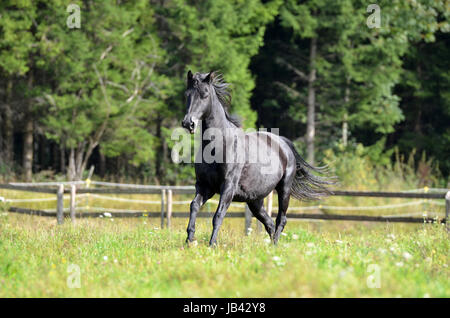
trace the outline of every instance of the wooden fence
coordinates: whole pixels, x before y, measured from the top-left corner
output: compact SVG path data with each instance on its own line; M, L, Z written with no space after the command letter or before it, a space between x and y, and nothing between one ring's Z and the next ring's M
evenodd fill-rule
M72 221L77 217L99 217L105 213L91 212L75 213L76 194L112 194L116 195L127 194L159 194L161 198L161 205L160 212L141 212L117 211L109 213L115 217L161 217L161 227L170 227L172 217L179 217L188 218L189 212L172 212L174 194L195 194L195 188L191 186L157 186L127 185L111 188L89 188L90 182L85 182L85 188L79 188L80 182L73 183L69 182L61 183L45 183L49 186L37 186L30 184L0 184L0 189L53 194L56 195L57 207L55 212L14 207L9 207L10 212L44 216L56 217L58 225L64 223L64 194L70 194L70 201L69 214ZM372 192L335 190L332 195L339 196L416 199L440 199L445 200L446 211L445 218L437 219L426 217L377 216L360 215L294 213L288 213L288 218L293 219L339 220L356 221L383 222L430 223L437 221L441 223L446 223L448 228L448 220L450 212L450 191L435 193L397 192ZM246 231L251 226L251 214L247 207L245 212L235 212L227 214L227 217L245 217ZM267 211L271 216L273 198L271 192L267 201ZM197 217L212 217L214 213L208 212L200 212ZM98 185L115 185L102 182L97 182ZM259 221L258 228L262 228ZM51 187L57 185L56 189Z

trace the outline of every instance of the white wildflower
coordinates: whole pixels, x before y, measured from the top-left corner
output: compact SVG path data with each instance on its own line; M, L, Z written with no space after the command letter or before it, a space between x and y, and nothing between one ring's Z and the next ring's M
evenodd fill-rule
M108 256L103 256L103 258L106 262L108 260Z
M292 237L292 239L296 240L299 239L299 235L295 234L293 234Z
M344 269L340 271L338 275L339 275L340 279L341 278L345 276L354 270L351 269L353 268L348 268L350 269Z
M287 236L287 234L285 233L281 233L282 236Z
M398 267L403 267L404 263L402 262L398 262L394 264Z
M280 267L284 266L286 264L282 261L281 257L277 256L275 256L272 258L276 265Z
M412 258L412 255L410 253L406 252L405 252L404 251L403 256L405 259L406 260L408 260Z
M105 212L104 215L106 217L112 217L111 213Z
M394 253L396 253L398 251L398 247L395 245L391 247L390 246L390 251Z

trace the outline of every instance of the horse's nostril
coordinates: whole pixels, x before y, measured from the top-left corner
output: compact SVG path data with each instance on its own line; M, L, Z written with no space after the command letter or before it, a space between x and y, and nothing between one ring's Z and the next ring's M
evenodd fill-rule
M195 123L193 122L191 122L190 125L191 128L194 128L195 127Z

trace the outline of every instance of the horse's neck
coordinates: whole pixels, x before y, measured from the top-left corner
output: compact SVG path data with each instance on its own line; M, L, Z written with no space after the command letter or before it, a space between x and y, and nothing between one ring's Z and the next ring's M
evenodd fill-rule
M223 129L236 127L226 118L225 111L222 106L216 95L213 95L213 98L211 104L211 110L209 115L203 122L205 129L212 128L214 128Z
M214 96L211 106L211 111L209 115L208 115L206 119L202 120L202 136L205 131L210 128L214 128L220 130L224 137L227 129L241 129L237 127L231 122L227 118L224 109L217 97L218 96ZM213 140L202 140L202 148L206 147Z

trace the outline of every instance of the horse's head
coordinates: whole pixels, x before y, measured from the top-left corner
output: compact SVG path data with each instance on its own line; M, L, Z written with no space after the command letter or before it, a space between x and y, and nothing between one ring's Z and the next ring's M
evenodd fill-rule
M192 135L198 126L198 122L204 119L209 113L211 109L211 97L213 94L213 89L211 85L214 75L213 71L205 74L197 73L194 76L191 71L188 71L187 76L187 88L185 93L186 97L187 111L185 116L182 122L182 126L188 130Z

